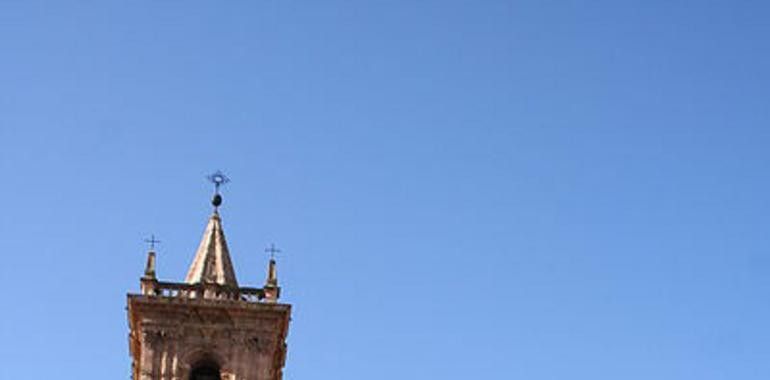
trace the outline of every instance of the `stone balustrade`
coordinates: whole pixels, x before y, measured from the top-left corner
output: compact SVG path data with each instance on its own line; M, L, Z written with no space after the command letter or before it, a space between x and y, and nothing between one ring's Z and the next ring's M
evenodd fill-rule
M252 303L258 303L262 301L266 298L266 293L264 289L244 287L238 288L213 284L191 284L183 283L161 282L154 279L143 279L141 283L142 294L148 296L177 299L192 299L223 300L240 301Z

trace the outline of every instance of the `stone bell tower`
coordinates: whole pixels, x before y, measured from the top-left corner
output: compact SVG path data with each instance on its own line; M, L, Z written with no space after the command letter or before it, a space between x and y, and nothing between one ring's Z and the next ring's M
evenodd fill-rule
M140 280L141 294L128 294L129 343L132 360L133 380L281 380L286 356L286 339L290 317L291 305L279 303L280 290L277 279L275 259L270 259L266 283L260 288L239 286L228 250L218 209L222 200L218 190L220 185L228 180L220 172L211 177L217 188L213 201L214 210L209 219L196 254L183 283L160 281L155 276L155 250L150 248L144 275Z

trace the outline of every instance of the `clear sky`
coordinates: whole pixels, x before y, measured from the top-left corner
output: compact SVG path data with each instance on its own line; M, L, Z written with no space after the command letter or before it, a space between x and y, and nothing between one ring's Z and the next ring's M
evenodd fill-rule
M294 304L286 380L431 379L749 380L770 378L770 182L768 175L770 136L770 5L765 1L272 1L4 1L0 2L0 197L3 203L1 253L0 379L126 379L130 376L124 294L137 291L147 249L142 240L154 232L161 240L157 268L161 279L182 281L209 215L211 188L203 176L222 168L233 180L224 190L223 221L240 283L262 285L267 259L262 249L273 241L285 251L278 263L285 301Z

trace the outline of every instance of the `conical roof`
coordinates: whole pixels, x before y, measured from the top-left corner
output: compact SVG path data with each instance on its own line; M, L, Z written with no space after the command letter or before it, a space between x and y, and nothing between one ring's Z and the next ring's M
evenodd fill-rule
M238 287L237 281L222 227L220 216L215 211L210 218L195 256L186 277L185 282L189 284L208 283L214 283L227 286Z

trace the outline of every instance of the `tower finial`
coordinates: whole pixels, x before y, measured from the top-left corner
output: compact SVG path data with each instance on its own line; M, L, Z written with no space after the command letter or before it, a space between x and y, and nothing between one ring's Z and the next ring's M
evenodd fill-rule
M153 233L149 239L144 239L145 242L149 243L150 247L149 247L146 265L145 269L144 278L147 279L153 280L156 278L155 263L156 260L155 245L160 243L160 239L158 241Z
M220 186L229 182L231 180L226 176L219 170L208 176L209 181L213 183L215 187L214 191L214 195L212 199L212 204L214 207L214 211L217 212L219 207L222 203L222 198L219 192Z
M275 258L275 254L281 252L281 250L277 249L273 243L269 247L264 250L270 254L270 258L266 282L264 289L265 291L265 297L268 302L276 302L280 295L280 289L278 285L276 262Z

